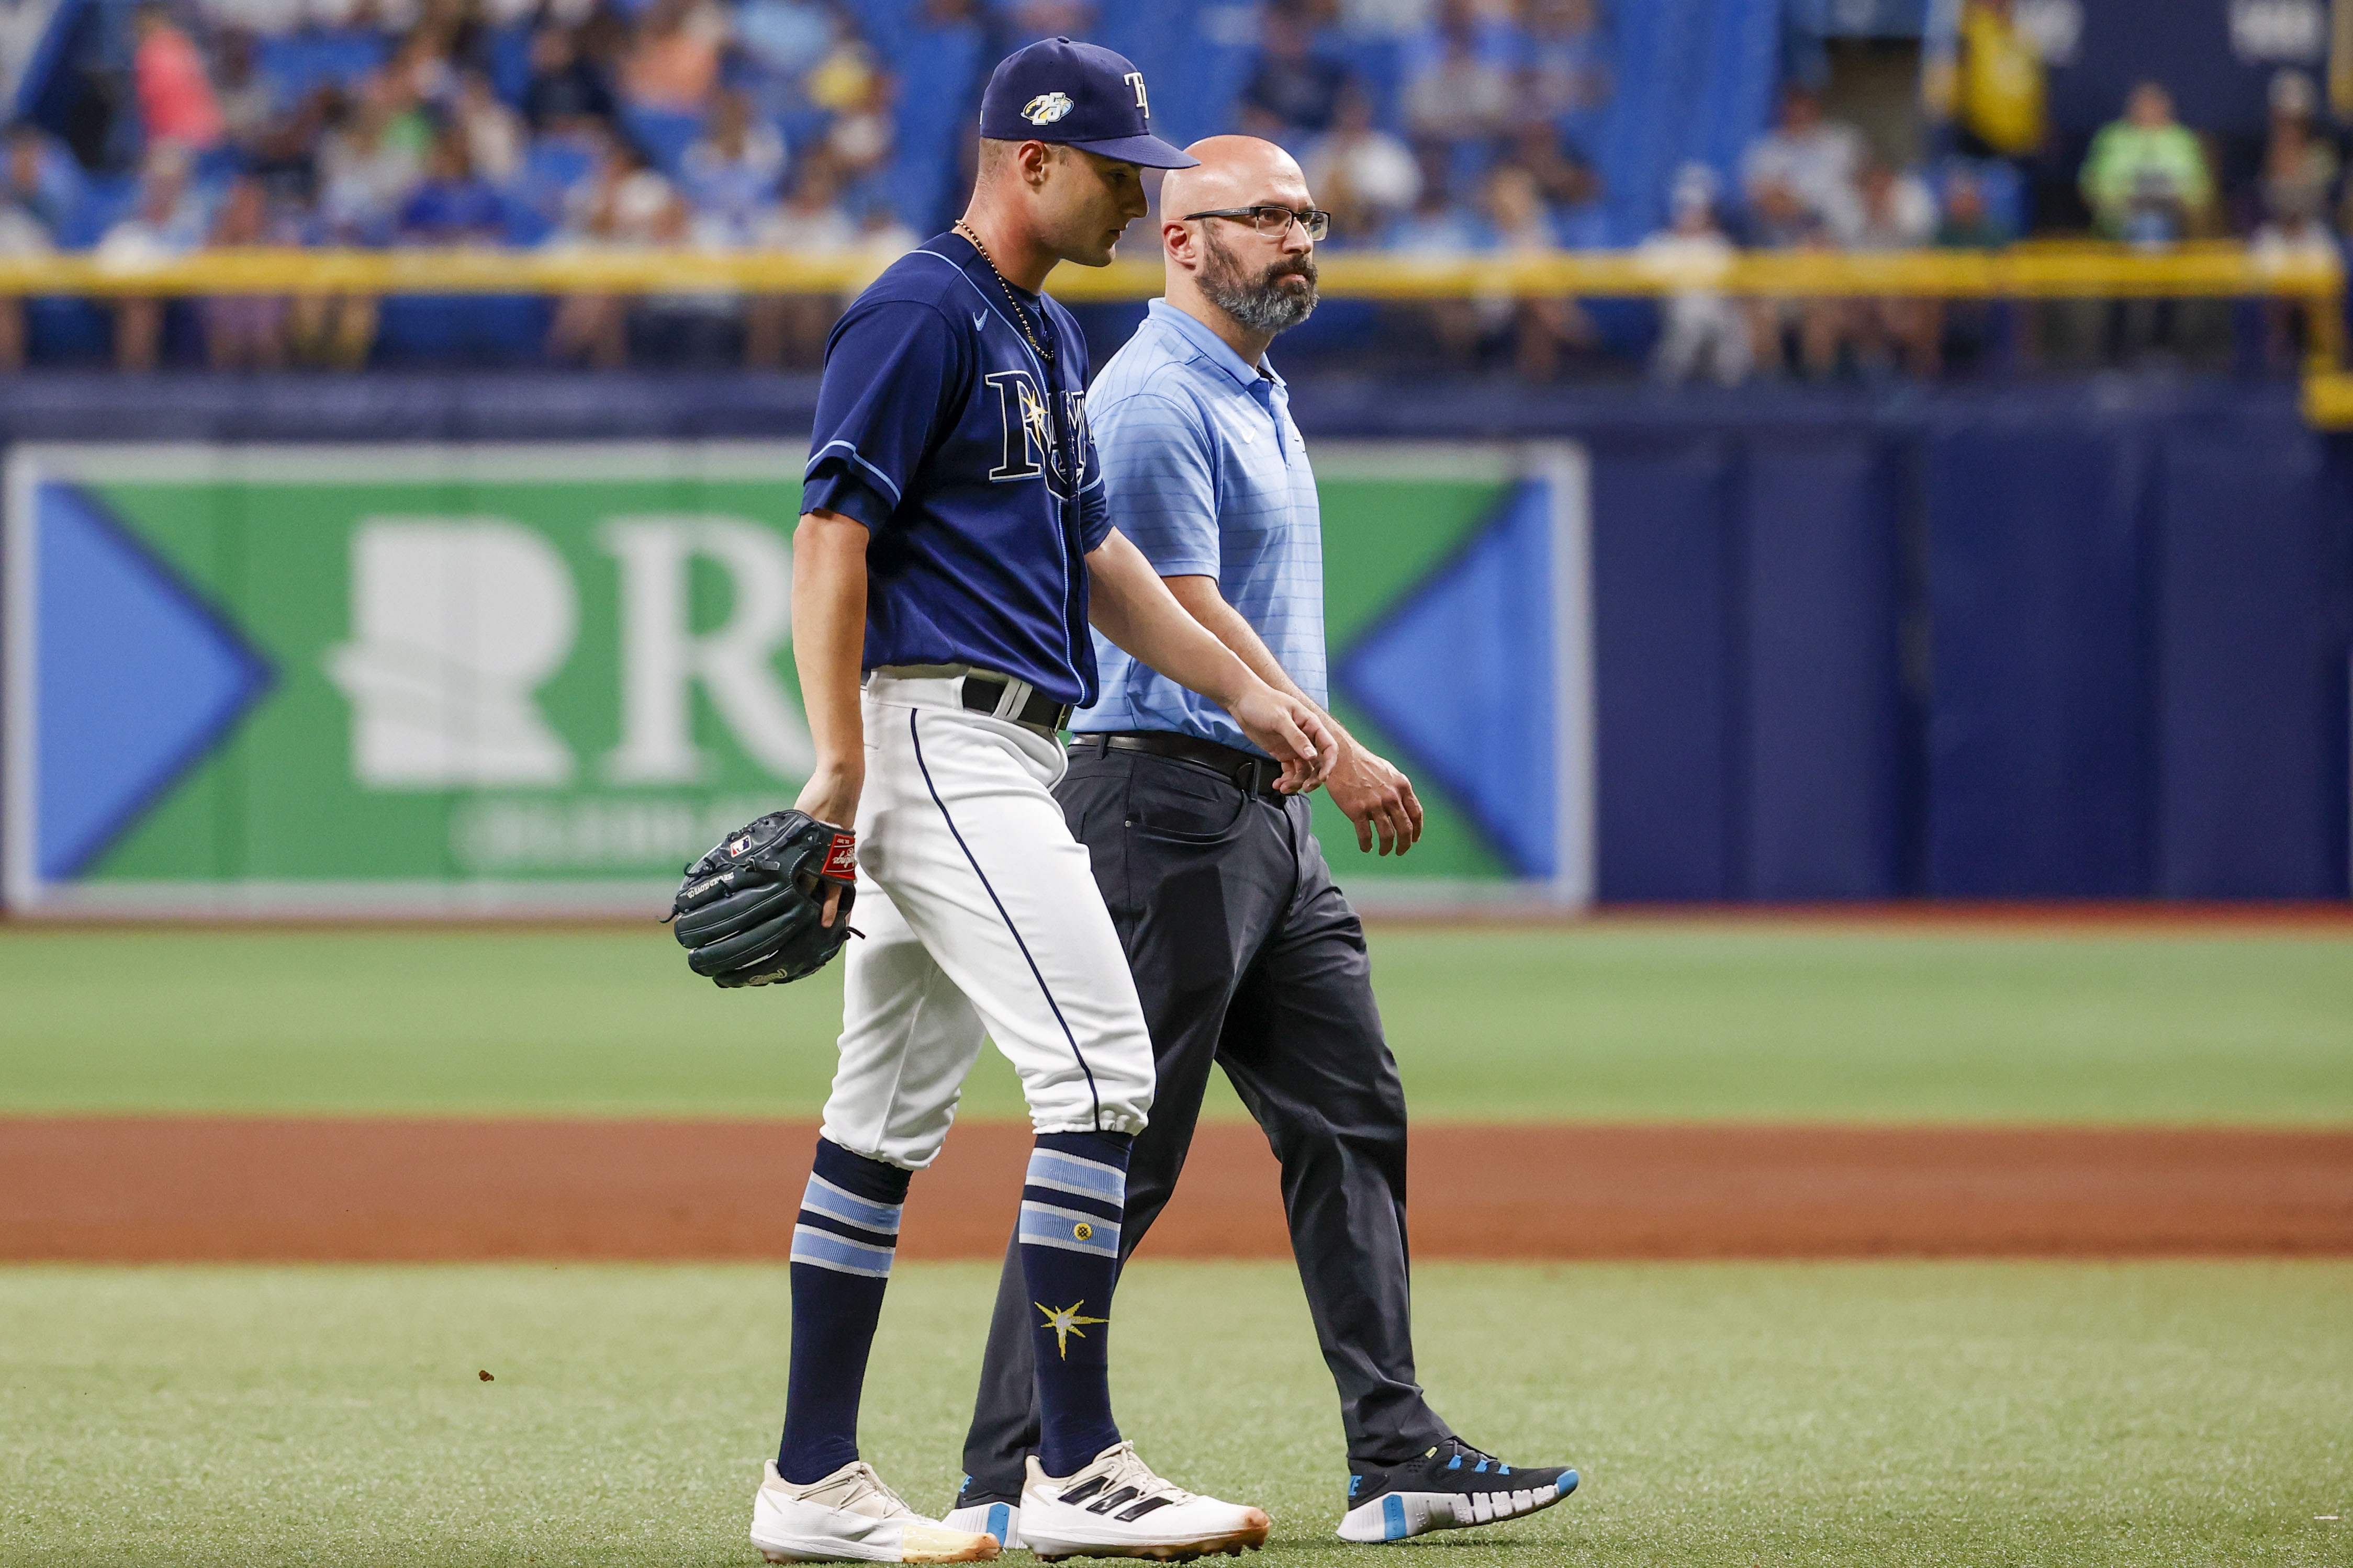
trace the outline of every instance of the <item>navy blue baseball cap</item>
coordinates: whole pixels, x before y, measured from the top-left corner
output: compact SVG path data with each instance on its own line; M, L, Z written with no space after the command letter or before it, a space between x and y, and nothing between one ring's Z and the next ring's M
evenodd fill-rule
M1127 58L1107 48L1060 37L1029 45L1004 59L992 75L983 100L979 135L988 140L1062 142L1109 159L1152 168L1173 169L1197 166L1199 161L1150 132L1148 104L1143 75Z

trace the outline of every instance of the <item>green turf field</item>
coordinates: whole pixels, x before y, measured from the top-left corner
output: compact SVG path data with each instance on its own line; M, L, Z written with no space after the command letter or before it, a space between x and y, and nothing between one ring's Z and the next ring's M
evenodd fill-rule
M2052 1121L2341 1124L2353 1120L2353 937L2325 932L2153 933L1780 928L1700 922L1531 931L1396 929L1374 934L1377 986L1417 1115L1424 1119L1701 1118ZM812 1115L823 1100L839 1014L839 970L797 986L724 994L691 978L665 931L3 931L0 943L0 1113L144 1110L448 1113ZM1008 1068L988 1052L968 1091L967 1115L1018 1116L1021 1105ZM1222 1089L1212 1114L1240 1114Z
M1417 1279L1425 1381L1465 1436L1519 1457L1576 1461L1588 1478L1580 1494L1540 1517L1406 1547L1452 1564L2346 1564L2352 1551L2353 1498L2353 1265L1430 1266ZM775 1268L0 1269L0 1560L12 1564L757 1564L743 1538L751 1483L780 1414L786 1278ZM1165 1470L1208 1490L1263 1502L1278 1521L1270 1561L1366 1563L1373 1550L1334 1542L1342 1460L1332 1402L1294 1280L1282 1266L1145 1264L1122 1287L1116 1381L1125 1429ZM994 1266L908 1265L893 1283L869 1397L866 1451L922 1508L946 1505Z

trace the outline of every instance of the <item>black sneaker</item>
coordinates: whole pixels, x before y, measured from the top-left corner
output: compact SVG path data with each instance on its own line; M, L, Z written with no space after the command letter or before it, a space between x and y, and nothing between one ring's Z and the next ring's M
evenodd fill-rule
M1567 1468L1514 1467L1451 1437L1413 1459L1394 1466L1372 1468L1351 1473L1347 1494L1347 1510L1336 1531L1342 1540L1354 1542L1395 1542L1430 1531L1500 1521L1540 1511L1569 1495L1578 1486L1578 1473Z

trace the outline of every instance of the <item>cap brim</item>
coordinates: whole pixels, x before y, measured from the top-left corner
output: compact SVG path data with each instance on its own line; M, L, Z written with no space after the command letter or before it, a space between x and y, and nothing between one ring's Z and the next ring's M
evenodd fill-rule
M1145 134L1103 141L1074 142L1070 144L1102 157L1150 168L1178 169L1198 166L1200 161L1156 136Z

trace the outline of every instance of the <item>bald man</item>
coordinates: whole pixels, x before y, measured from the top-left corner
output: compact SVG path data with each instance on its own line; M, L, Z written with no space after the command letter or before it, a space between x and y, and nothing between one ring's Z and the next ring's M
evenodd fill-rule
M1282 768L1221 710L1096 637L1102 693L1072 718L1069 768L1055 794L1091 861L1136 983L1155 1055L1155 1099L1130 1158L1120 1257L1124 1263L1166 1203L1183 1164L1212 1063L1223 1068L1280 1159L1287 1219L1315 1328L1340 1395L1349 1472L1340 1537L1380 1542L1547 1508L1577 1486L1575 1470L1509 1465L1461 1441L1430 1407L1415 1380L1409 1309L1405 1100L1374 1002L1362 926L1330 876L1303 797L1277 789ZM1405 854L1419 837L1423 815L1408 779L1326 714L1319 508L1313 476L1268 345L1316 305L1315 245L1328 227L1293 158L1270 142L1228 135L1187 149L1198 166L1168 172L1160 195L1166 294L1093 384L1087 404L1113 517L1188 612L1274 689L1314 707L1342 748L1324 787L1356 827L1360 851ZM1025 1458L1039 1441L1029 1298L1017 1247L1008 1253L952 1525L1018 1547Z

